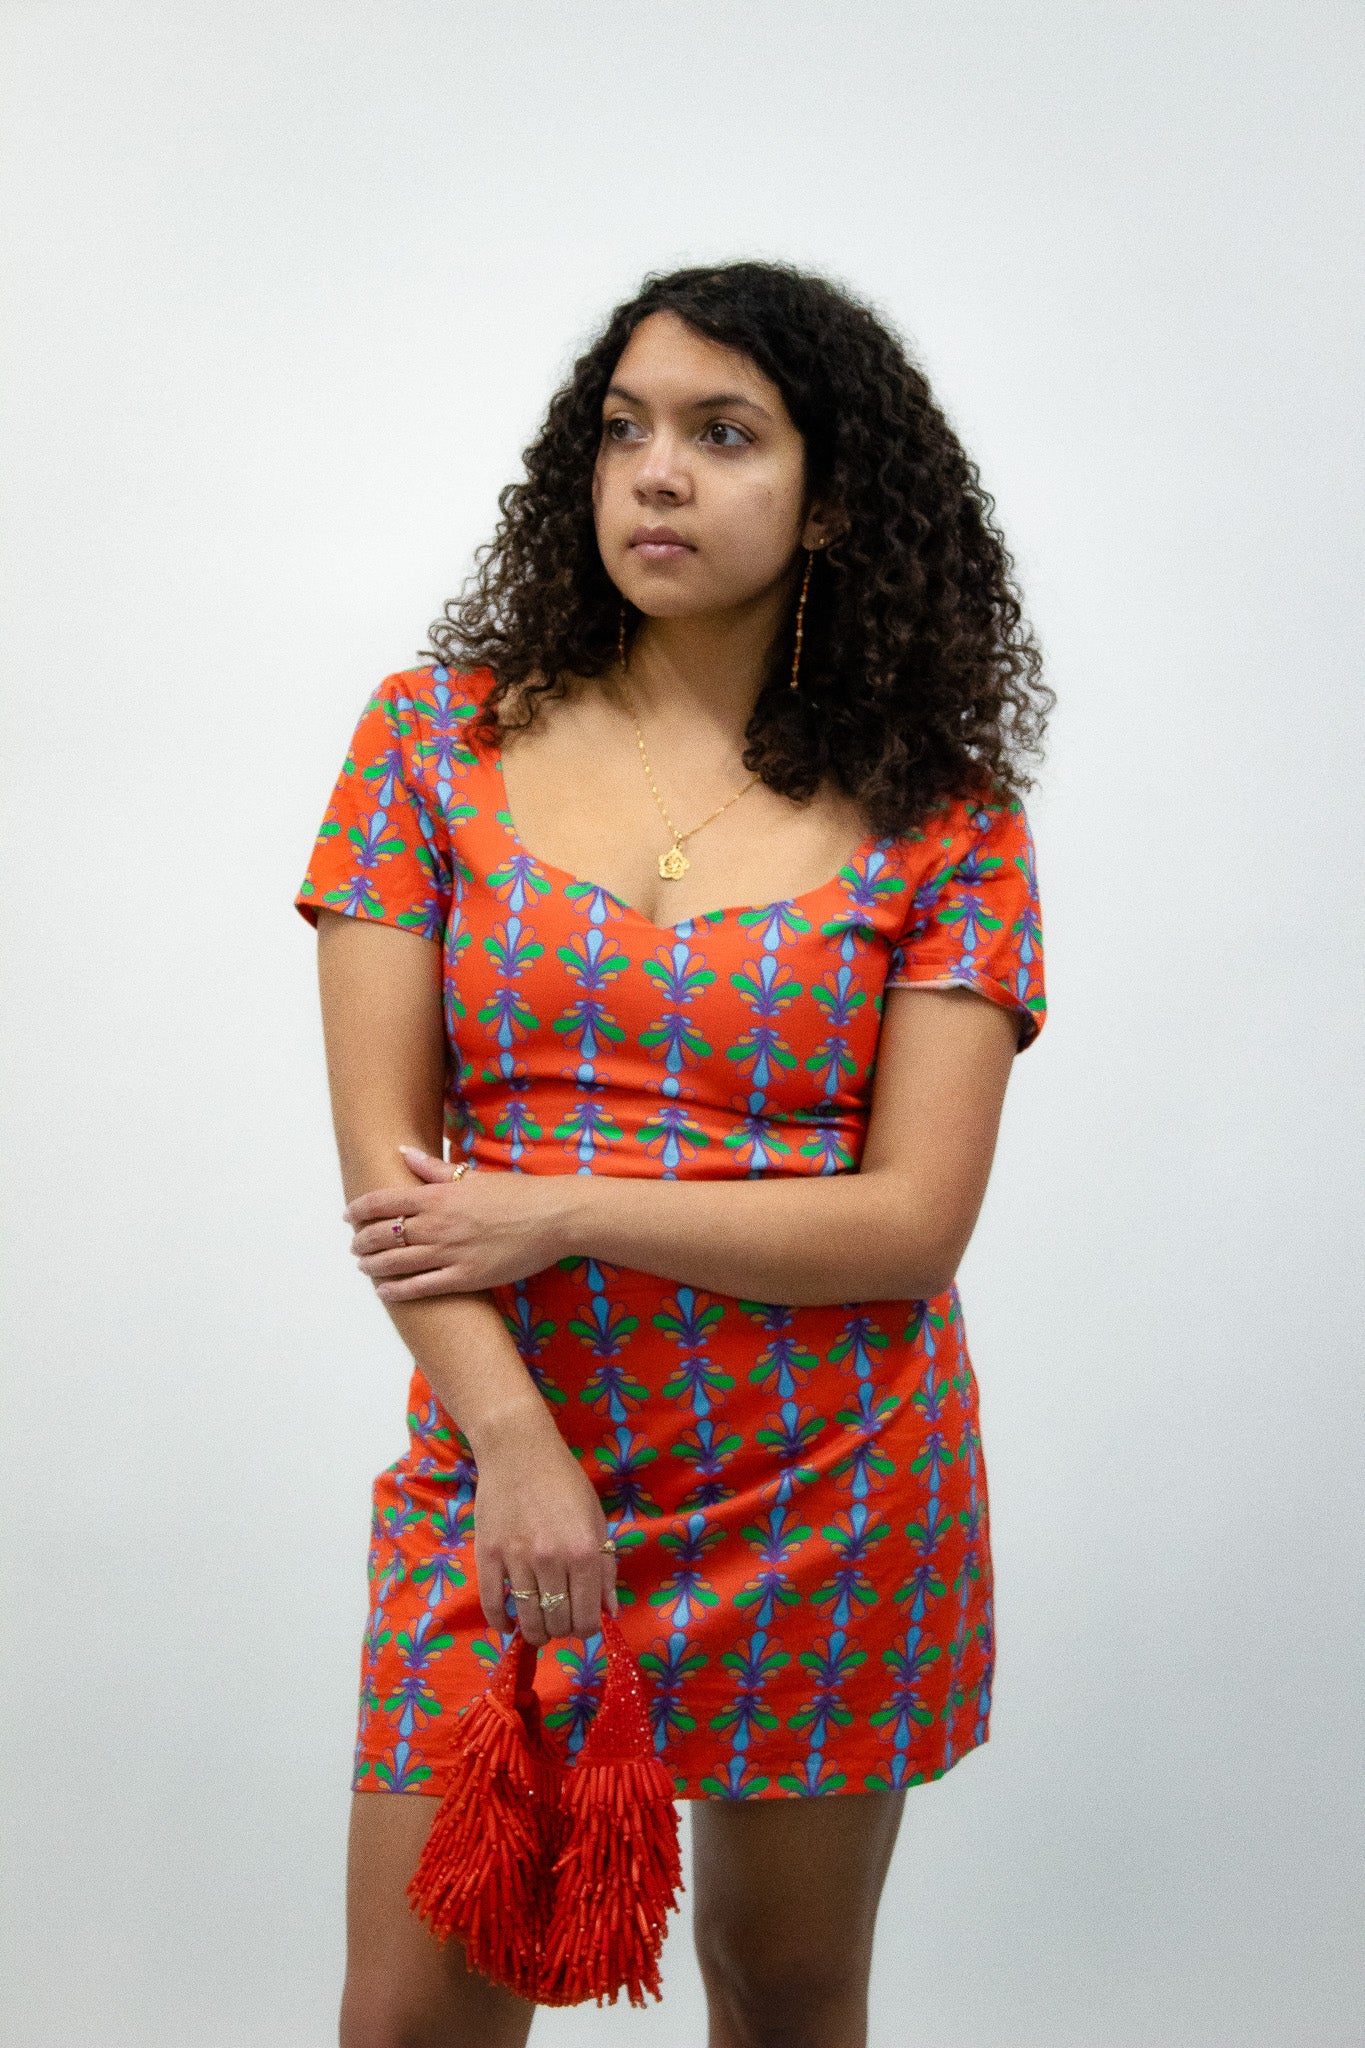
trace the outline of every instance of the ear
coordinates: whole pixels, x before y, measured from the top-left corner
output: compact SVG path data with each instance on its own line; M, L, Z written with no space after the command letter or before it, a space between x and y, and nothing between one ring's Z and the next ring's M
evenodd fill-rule
M817 503L810 508L803 526L801 536L801 546L805 549L821 550L842 535L847 529L849 523L846 516L835 507L827 507Z

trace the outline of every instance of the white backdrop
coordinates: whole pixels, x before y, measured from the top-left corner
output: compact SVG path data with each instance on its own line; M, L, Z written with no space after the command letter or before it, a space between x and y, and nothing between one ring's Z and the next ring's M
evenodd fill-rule
M354 719L380 676L414 661L576 349L648 269L759 254L821 267L872 299L906 333L994 495L1061 703L1034 798L1052 1016L1013 1078L988 1202L960 1277L981 1392L997 1577L998 1662L990 1743L908 1803L878 1930L873 2048L1340 2048L1363 2041L1361 1314L1361 165L1352 118L1365 87L1365 18L1345 3L923 5L904 0L679 5L240 0L219 4L8 4L3 7L6 1178L6 2024L15 2048L322 2048L334 2040L343 1951L342 1882L371 1477L401 1451L408 1356L350 1256L327 1106L311 936L291 901ZM684 1902L667 1950L664 2006L541 2013L533 2041L701 2048L705 2027Z

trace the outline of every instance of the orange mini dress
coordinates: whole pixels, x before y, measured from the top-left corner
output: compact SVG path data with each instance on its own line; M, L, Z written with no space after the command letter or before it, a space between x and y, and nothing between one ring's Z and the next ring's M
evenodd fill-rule
M681 1799L800 1797L912 1786L938 1778L988 1735L994 1650L988 1503L976 1384L956 1285L932 1298L800 1306L730 1297L581 1254L492 1292L527 1371L597 1491L618 1551L619 1622L648 1682L654 1742ZM885 988L966 985L1017 1014L1020 1051L1034 1042L1046 1015L1033 838L1021 804L952 801L906 836L870 836L827 884L792 898L655 924L604 886L541 862L517 838L497 753L466 738L491 674L425 666L388 675L362 711L294 902L314 926L320 907L402 928L442 949L447 1068L444 1126L449 1153L495 1171L710 1180L857 1172L864 1140ZM419 1370L411 1373L405 1451L374 1479L353 1788L443 1794L457 1715L481 1692L517 1624L508 1590L505 1633L488 1627L477 1596L473 1538L477 1468L467 1442ZM546 1721L575 1753L596 1707L605 1661L601 1636L552 1639L537 1668Z

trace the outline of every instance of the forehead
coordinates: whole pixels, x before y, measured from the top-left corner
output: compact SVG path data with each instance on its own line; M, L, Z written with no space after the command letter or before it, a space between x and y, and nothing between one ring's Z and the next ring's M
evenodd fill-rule
M782 423L790 420L779 388L744 352L705 337L670 310L648 315L633 331L613 369L612 384L624 385L653 403L684 404L721 393L748 397Z

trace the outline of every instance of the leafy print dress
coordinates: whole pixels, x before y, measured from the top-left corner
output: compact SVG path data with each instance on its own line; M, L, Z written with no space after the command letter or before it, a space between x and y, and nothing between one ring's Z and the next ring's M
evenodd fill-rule
M507 1328L565 1440L592 1478L618 1546L620 1623L648 1681L655 1744L682 1799L799 1797L912 1786L938 1778L988 1735L994 1650L988 1504L976 1385L957 1286L931 1299L798 1306L730 1297L577 1255L493 1293ZM492 676L427 666L388 675L363 708L294 902L314 926L320 907L397 926L443 949L447 1149L489 1170L695 1179L818 1175L858 1170L886 988L965 984L1016 1014L1022 1051L1045 1021L1041 925L1032 837L1022 806L952 801L906 837L869 837L829 883L794 898L656 925L602 885L541 862L517 839L497 752L469 745L466 729ZM444 1792L455 1717L482 1689L509 1636L485 1624L472 1557L476 1468L469 1446L419 1371L412 1371L404 1453L375 1477L353 1787L378 1792ZM605 1668L601 1637L553 1640L539 1658L538 1692L568 1751L581 1745Z

